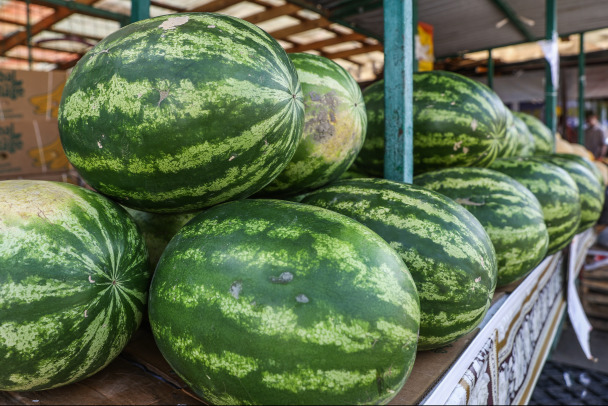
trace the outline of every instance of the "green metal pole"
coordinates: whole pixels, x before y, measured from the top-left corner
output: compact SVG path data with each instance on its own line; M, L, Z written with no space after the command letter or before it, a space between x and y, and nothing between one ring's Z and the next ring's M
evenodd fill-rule
M412 20L413 34L412 38L413 48L412 47L413 55L413 72L418 72L419 67L418 56L416 53L416 39L418 35L418 11L417 0L412 0Z
M488 49L488 62L487 66L488 70L487 74L488 76L488 86L490 89L494 89L494 62L492 54L492 49Z
M150 18L150 0L131 0L131 13L130 22L134 22Z
M584 146L585 140L584 128L585 120L585 96L584 98L586 80L585 73L585 60L584 37L584 33L579 33L579 44L578 67L578 117L579 121L578 128L578 143Z
M413 171L413 126L412 121L413 53L411 48L413 43L412 0L383 0L384 12L384 41L385 63L384 81L385 91L385 150L384 177L391 180L408 183L412 183Z
M551 64L546 60L545 73L545 122L551 131L552 134L555 134L557 125L556 118L557 96L557 89L558 83L553 83ZM550 40L557 38L557 29L557 13L556 0L546 0L546 16L545 39ZM556 66L553 68L557 69L560 67Z

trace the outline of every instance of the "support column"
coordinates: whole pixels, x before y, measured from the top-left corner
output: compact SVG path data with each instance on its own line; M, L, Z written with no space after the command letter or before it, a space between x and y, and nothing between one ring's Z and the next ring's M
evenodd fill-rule
M494 89L494 62L492 54L492 49L488 49L488 59L487 68L488 70L487 75L488 79L487 82L488 86L490 89Z
M384 42L385 64L384 78L385 88L385 149L384 178L411 184L413 175L413 121L412 117L413 61L413 49L412 0L383 0L384 12Z
M150 0L131 0L131 17L129 21L134 22L150 18Z
M553 135L556 131L557 88L559 81L553 84L552 73L552 68L550 63L546 60L545 73L545 122ZM545 38L548 40L552 40L557 38L557 9L556 0L545 0L546 4L546 27ZM559 66L554 66L553 69L559 69Z
M585 58L584 37L584 33L579 33L579 44L578 67L578 117L579 121L578 128L578 143L584 146L585 140L584 128L585 122L585 105L584 98L586 78L585 75Z

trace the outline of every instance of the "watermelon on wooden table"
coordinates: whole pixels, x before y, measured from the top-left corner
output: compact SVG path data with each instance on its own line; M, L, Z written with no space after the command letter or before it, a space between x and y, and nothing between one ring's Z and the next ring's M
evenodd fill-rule
M418 294L407 268L397 253L377 234L350 218L328 210L298 203L267 199L246 199L216 206L199 214L177 233L165 250L156 269L150 290L149 318L158 347L171 366L197 394L214 404L351 404L387 402L397 394L410 373L416 353L420 314Z
M414 173L418 174L440 168L459 166L488 166L508 144L507 128L510 124L510 118L506 108L496 93L483 84L456 73L442 71L417 72L413 76L413 157ZM384 82L380 81L363 91L368 117L368 130L364 145L356 161L357 169L378 177L383 175L384 141Z
M436 191L453 199L472 213L484 227L491 239L496 252L498 267L498 277L497 286L503 286L521 279L534 269L546 256L549 238L541 206L535 196L523 185L505 174L486 168L450 168L419 175L414 178L414 184Z
M454 201L438 193L417 186L395 182L389 180L368 178L364 179L340 180L306 195L302 202L329 209L348 216L370 228L387 241L401 256L413 277L420 298L421 320L418 350L426 350L442 347L470 332L481 322L489 307L496 287L497 273L496 257L492 243L484 228L474 216Z
M534 139L534 155L542 155L554 153L556 144L555 138L550 129L539 119L533 115L521 112L514 112L513 114L524 122Z
M120 206L97 193L71 184L44 181L10 180L0 182L0 390L20 391L49 389L77 381L93 374L103 368L120 353L140 323L145 305L150 277L145 243L134 222Z
M543 161L549 162L562 168L570 175L578 187L581 211L581 217L577 232L577 234L593 226L598 220L602 212L605 196L605 186L599 182L595 174L584 165L572 159L562 157L560 154L545 155L537 158Z
M111 34L101 41L80 60L69 77L63 92L58 119L61 140L67 156L84 180L96 190L133 209L155 212L182 212L193 211L232 199L244 198L260 190L274 179L290 161L301 138L304 110L301 88L295 68L278 42L258 27L243 20L225 15L205 13L184 13L165 15L133 23Z
M295 194L318 188L337 179L351 166L360 150L365 137L367 122L364 103L359 85L347 71L335 62L325 57L304 53L293 53L288 55L295 66L300 80L304 97L305 114L303 135L295 154L291 161L279 176L261 192L265 195L282 196Z
M546 255L551 255L567 246L577 232L581 216L581 204L577 185L568 173L559 166L530 157L524 158L497 159L489 168L508 175L529 189L539 201L543 211L543 215L549 237L549 243Z

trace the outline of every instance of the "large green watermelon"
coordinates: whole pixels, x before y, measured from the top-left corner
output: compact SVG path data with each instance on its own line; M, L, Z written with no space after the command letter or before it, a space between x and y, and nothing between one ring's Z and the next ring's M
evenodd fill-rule
M569 159L578 163L584 166L592 172L602 187L604 184L604 178L599 168L589 159L580 155L568 153L556 153L555 155L565 159Z
M510 124L507 109L497 95L485 85L459 74L444 71L417 72L413 76L413 135L414 173L418 174L440 168L459 166L488 166L509 143L506 130ZM379 177L383 174L384 140L384 82L380 81L364 90L364 98L368 115L368 129L364 145L356 161L357 169Z
M131 24L111 34L101 41L80 60L71 74L64 89L58 119L62 144L70 161L89 185L125 205L142 211L165 212L193 211L228 200L246 197L256 192L272 181L290 161L301 138L304 113L302 94L295 68L280 45L264 31L245 21L225 15L201 13L184 13L160 16Z
M306 195L302 202L326 208L348 216L367 226L384 238L401 256L413 277L420 298L421 320L418 350L424 350L442 347L468 333L480 323L490 305L496 285L497 273L496 257L491 240L481 225L472 214L452 200L438 193L417 186L380 179L352 179L338 181Z
M496 252L498 267L498 277L497 286L503 286L521 279L531 271L545 258L549 239L540 204L534 195L524 186L509 176L487 168L448 168L419 175L414 178L415 184L441 193L455 200L472 213L484 227L491 239Z
M572 239L578 229L581 216L581 204L577 185L569 174L560 167L548 162L543 162L533 158L526 158L497 159L490 167L511 177L529 189L539 201L543 211L543 215L549 237L549 242L547 254L551 255L565 247Z
M603 184L599 182L595 175L583 164L579 163L574 160L562 157L560 154L545 155L537 158L547 162L549 162L562 168L572 177L578 188L581 207L581 218L577 232L581 232L594 225L598 220L602 212L605 195L605 188Z
M535 147L535 139L525 123L518 115L512 113L514 129L516 132L516 145L512 155L512 157L526 157L534 155Z
M0 182L0 390L39 390L52 388L74 382L96 373L120 353L140 323L146 301L150 276L147 253L143 238L129 215L118 205L95 192L69 184L44 181L10 180Z
M328 58L306 53L293 53L288 55L295 66L300 80L304 96L305 114L303 137L292 160L276 179L262 191L267 195L291 195L318 188L339 178L353 163L363 144L367 125L367 119L361 90L358 84L346 70Z
M173 368L197 394L214 404L351 404L388 402L399 391L411 370L416 352L420 317L418 296L411 276L398 254L377 234L350 218L325 209L287 201L247 199L216 206L196 216L170 242L159 262L150 289L149 318L158 347Z
M534 116L523 112L514 112L513 114L524 122L534 139L534 155L540 155L551 154L555 152L555 138L551 131L541 120Z

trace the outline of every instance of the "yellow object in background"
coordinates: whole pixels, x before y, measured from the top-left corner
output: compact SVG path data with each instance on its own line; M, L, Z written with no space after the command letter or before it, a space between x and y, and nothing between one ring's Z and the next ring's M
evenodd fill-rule
M419 22L417 29L415 54L418 61L418 71L431 71L434 67L434 61L433 30L433 26L423 22Z

